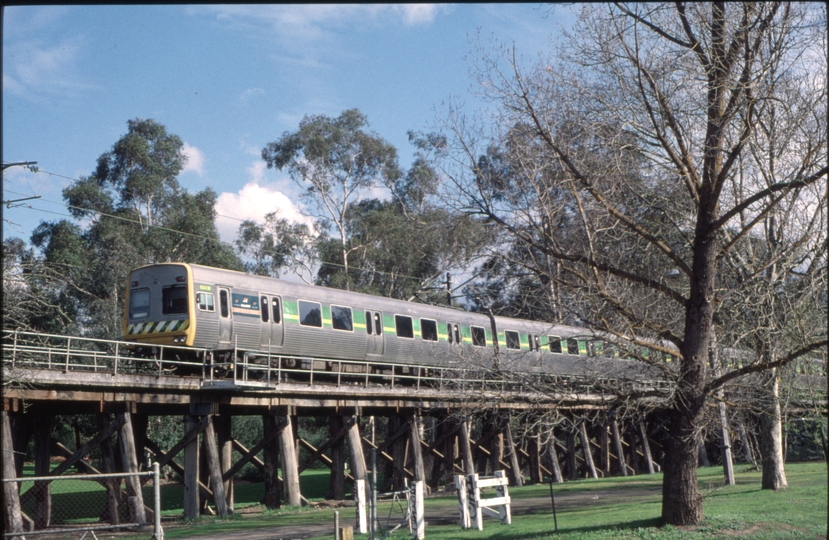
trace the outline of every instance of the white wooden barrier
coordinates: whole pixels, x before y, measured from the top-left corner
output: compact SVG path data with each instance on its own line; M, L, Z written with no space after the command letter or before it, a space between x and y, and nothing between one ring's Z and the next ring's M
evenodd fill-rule
M416 481L413 486L412 491L407 498L409 518L410 530L412 534L412 538L416 540L423 540L425 536L424 494L424 481Z
M502 524L511 524L511 513L510 506L511 502L508 492L508 479L504 471L496 471L493 477L482 478L475 474L470 474L465 478L459 475L455 477L458 490L459 505L461 526L465 529L472 528L472 522L478 530L483 530L483 514L498 518ZM487 487L496 487L496 498L481 499L481 489Z
M458 494L458 501L460 517L460 523L463 530L471 528L471 524L466 477L462 475L455 475L455 484Z
M368 523L366 499L366 481L363 479L356 479L354 482L354 497L356 504L356 529L359 534L368 534Z

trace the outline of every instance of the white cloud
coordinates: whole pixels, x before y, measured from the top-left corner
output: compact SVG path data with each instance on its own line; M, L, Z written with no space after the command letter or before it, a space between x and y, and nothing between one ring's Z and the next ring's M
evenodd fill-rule
M348 26L370 22L379 25L394 24L398 22L408 26L427 24L433 21L439 13L448 9L448 5L422 4L329 4L263 5L241 5L225 4L221 5L190 7L189 12L196 13L210 12L215 14L218 21L247 30L264 25L278 32L270 34L289 42L293 42L297 45L325 38L332 28Z
M98 88L81 80L76 66L83 47L83 38L73 38L54 44L46 44L39 40L25 40L10 44L4 43L4 72L3 76L4 88L13 94L33 100L46 96L72 96L88 90Z
M263 185L261 182L264 176L264 164L260 167L258 163L247 169L253 179L236 193L224 192L219 195L216 206L217 216L216 225L223 241L232 242L236 239L239 226L243 220L252 220L260 223L264 222L265 215L272 212L278 212L279 216L293 222L305 223L311 226L314 220L302 214L299 207L286 195L274 185Z
M402 15L404 23L411 26L428 23L432 22L441 8L441 5L431 4L402 4L389 6L395 11Z
M200 176L202 176L204 172L204 160L205 162L204 154L196 147L192 146L185 142L181 151L187 158L186 163L182 172L187 172L191 171L196 173Z
M241 103L246 104L255 98L262 97L266 94L265 90L260 88L248 88L240 95L239 99Z

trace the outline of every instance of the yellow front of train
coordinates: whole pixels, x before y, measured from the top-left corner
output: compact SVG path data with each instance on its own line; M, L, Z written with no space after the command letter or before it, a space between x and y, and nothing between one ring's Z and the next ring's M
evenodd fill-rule
M196 324L192 268L186 263L171 263L144 266L131 272L128 279L127 294L123 326L123 340L146 344L192 346L195 340Z

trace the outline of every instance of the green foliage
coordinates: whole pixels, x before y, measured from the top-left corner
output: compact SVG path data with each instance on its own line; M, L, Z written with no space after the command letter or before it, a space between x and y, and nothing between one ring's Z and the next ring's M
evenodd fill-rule
M238 236L235 245L241 254L250 257L253 261L245 263L245 270L253 274L278 277L284 268L297 270L304 264L314 260L314 256L309 249L313 241L313 237L308 226L304 224L292 223L284 218L279 218L275 211L266 215L264 224L259 224L250 220L244 221L240 226Z
M300 123L298 132L285 132L281 138L268 144L262 151L262 156L269 168L287 169L292 178L300 182L307 182L306 188L311 202L315 203L337 186L346 186L350 191L372 187L379 183L391 184L400 176L395 148L372 132L366 131L368 124L366 116L357 109L348 109L336 118L319 115L305 116Z
M318 220L316 240L305 226L291 224L275 215L268 215L264 225L247 222L240 228L237 249L254 260L247 267L251 272L275 276L285 267L295 270L304 264L306 269L321 263L315 280L320 285L409 300L417 296L426 301L445 301L445 294L433 294L434 284L450 268L464 267L488 239L480 220L453 212L445 206L432 203L440 185L440 177L427 158L427 153L436 147L440 138L409 136L419 150L411 169L405 174L399 169L396 149L369 129L366 117L356 109L349 109L336 118L318 115L304 117L296 132L287 132L263 149L262 156L269 167L286 170L303 191L303 199L309 212ZM390 200L372 197L374 190L388 188L392 196Z
M178 136L167 133L166 128L152 120L135 119L128 122L128 132L99 158L93 175L82 178L65 189L63 195L73 216L89 220L85 228L66 220L40 223L32 235L32 243L41 250L44 265L61 270L65 279L59 284L51 283L47 289L48 301L41 312L32 316L31 326L55 333L78 334L110 339L120 337L126 279L129 271L143 265L158 262L183 261L240 270L244 267L231 248L221 243L214 223L217 194L209 189L193 194L180 188L177 178L187 159L181 151L183 144Z
M346 216L346 229L348 233L346 249L351 255L352 270L349 274L351 290L406 300L417 297L424 301L445 302L445 293L426 290L446 270L447 265L471 258L486 240L486 231L480 222L471 217L454 214L444 209L425 206L416 213L410 213L400 201L382 201L375 199L368 199L351 206ZM345 288L344 264L339 242L332 238L321 238L318 247L322 264L318 273L318 284L338 288Z

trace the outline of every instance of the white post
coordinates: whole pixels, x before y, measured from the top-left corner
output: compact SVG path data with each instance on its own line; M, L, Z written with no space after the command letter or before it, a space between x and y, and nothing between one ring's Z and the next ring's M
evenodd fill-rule
M498 510L501 524L507 525L511 524L511 514L510 503L506 503L498 507ZM505 483L496 487L497 497L509 500L508 485ZM502 470L495 471L494 476L497 478L506 478L506 473Z
M366 504L365 479L356 479L354 482L354 496L357 507L356 526L358 534L368 534L368 523L366 509Z
M423 540L425 537L425 524L423 492L423 488L424 482L419 480L414 483L414 520L413 518L414 526L412 532L412 537L416 540Z
M480 476L476 473L468 475L469 490L470 492L469 500L470 504L470 516L477 530L483 530L483 522L481 505L479 504L480 500L481 489L478 483Z
M458 502L460 517L460 522L462 529L469 529L471 526L470 519L466 478L462 475L455 475L455 483L458 493Z
M154 516L154 529L153 540L163 540L164 536L161 524L161 511L160 476L160 467L158 462L153 462L152 467L153 476L154 502L153 510Z

